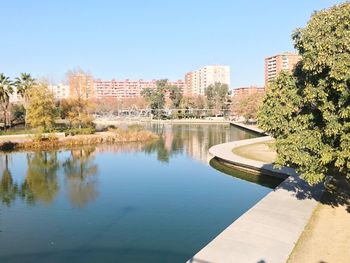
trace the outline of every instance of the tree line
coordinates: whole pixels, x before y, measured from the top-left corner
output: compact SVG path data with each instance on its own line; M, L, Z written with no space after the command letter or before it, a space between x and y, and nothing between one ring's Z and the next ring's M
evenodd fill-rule
M231 101L229 95L230 95L228 85L217 82L208 86L205 90L205 95L189 96L184 96L182 91L178 86L170 85L167 79L163 79L156 82L156 89L147 88L141 91L141 95L146 101L150 110L151 108L154 116L161 117L165 116L158 116L162 114L160 110L164 110L166 106L169 110L176 109L171 113L173 118L198 117L204 117L202 113L195 113L191 112L191 109L201 110L208 109L212 110L212 115L219 115L223 116L228 111ZM170 101L167 106L166 99L168 97Z
M328 175L350 179L350 28L349 24L350 18L350 3L348 2L313 14L306 27L295 31L293 37L295 47L301 56L301 60L292 73L282 72L275 81L269 85L267 94L264 98L258 116L258 120L261 127L276 139L277 165L294 167L308 183L314 184L324 181Z
M27 73L22 73L13 80L1 73L0 74L0 104L2 116L3 127L5 131L12 123L24 122L26 128L30 129L34 128L41 131L50 131L60 129L77 129L81 130L85 128L91 129L92 125L92 116L91 118L92 107L91 103L86 99L81 96L76 96L73 98L61 100L55 100L52 90L50 90L48 81L44 80L37 80ZM16 95L21 98L14 103L10 102L11 95ZM57 125L56 119L65 119L67 125Z

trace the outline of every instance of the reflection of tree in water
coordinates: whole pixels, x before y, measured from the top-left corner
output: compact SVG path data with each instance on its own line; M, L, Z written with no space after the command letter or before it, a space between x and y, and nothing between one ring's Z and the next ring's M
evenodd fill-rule
M144 148L145 153L157 153L158 160L166 162L169 162L169 158L179 153L185 152L190 156L203 162L208 162L208 151L211 146L229 141L238 140L255 137L255 134L250 134L245 131L234 128L227 124L195 124L191 123L187 124L175 124L153 123L151 125L146 127L159 135L162 138L157 142L151 144L147 144Z
M97 165L93 163L93 153L96 149L93 147L86 147L88 148L83 148L71 150L71 158L67 159L63 164L66 181L67 189L68 187L69 197L72 204L78 207L84 207L87 203L96 199L97 195L96 184L97 186L97 174L98 172Z
M167 149L165 147L165 143L163 138L160 138L160 139L154 142L144 145L143 150L145 153L150 154L154 153L155 151L157 154L157 159L162 162L169 162L169 153Z
M4 168L2 174L0 181L0 198L2 203L8 206L12 205L11 204L16 198L18 192L18 188L17 184L14 183L13 180L11 173L8 167L8 156L6 153L4 162L5 162Z
M57 180L57 172L59 168L59 165L56 152L37 152L33 153L27 153L27 162L28 166L25 181L22 185L20 193L23 198L30 203L34 203L38 200L48 203L52 202L58 192L59 188Z

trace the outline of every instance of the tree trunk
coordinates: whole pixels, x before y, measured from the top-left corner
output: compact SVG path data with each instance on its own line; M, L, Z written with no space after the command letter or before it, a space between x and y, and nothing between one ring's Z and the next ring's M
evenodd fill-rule
M7 113L6 109L4 109L4 110L4 131L7 131L7 115L6 117Z

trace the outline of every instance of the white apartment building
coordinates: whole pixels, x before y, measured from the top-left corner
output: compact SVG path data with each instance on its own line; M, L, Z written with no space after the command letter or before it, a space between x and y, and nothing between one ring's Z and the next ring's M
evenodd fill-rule
M57 84L59 85L49 85L48 88L53 92L55 99L59 100L62 99L66 99L70 97L70 89L69 85L61 84Z
M209 65L201 68L197 70L190 72L185 75L185 81L190 90L193 95L204 95L205 88L212 84L219 82L223 84L227 84L230 88L230 67L222 65Z

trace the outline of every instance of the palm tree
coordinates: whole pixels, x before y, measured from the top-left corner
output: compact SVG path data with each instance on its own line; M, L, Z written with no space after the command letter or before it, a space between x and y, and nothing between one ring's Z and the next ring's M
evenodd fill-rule
M8 156L9 155L5 154L5 167L3 171L2 175L0 179L0 199L1 203L6 204L4 205L10 206L12 202L16 199L16 197L18 194L18 187L16 183L14 183L11 172L10 171L8 165Z
M24 107L26 111L29 98L28 97L28 90L36 84L35 80L30 74L26 73L21 73L20 77L17 77L15 82L14 84L17 90L17 93L23 98L24 102ZM27 123L27 116L25 116L25 126Z
M2 73L0 73L0 102L3 110L4 116L4 128L6 131L7 125L7 114L10 102L10 96L13 92L13 84L9 79L9 77L7 77Z

